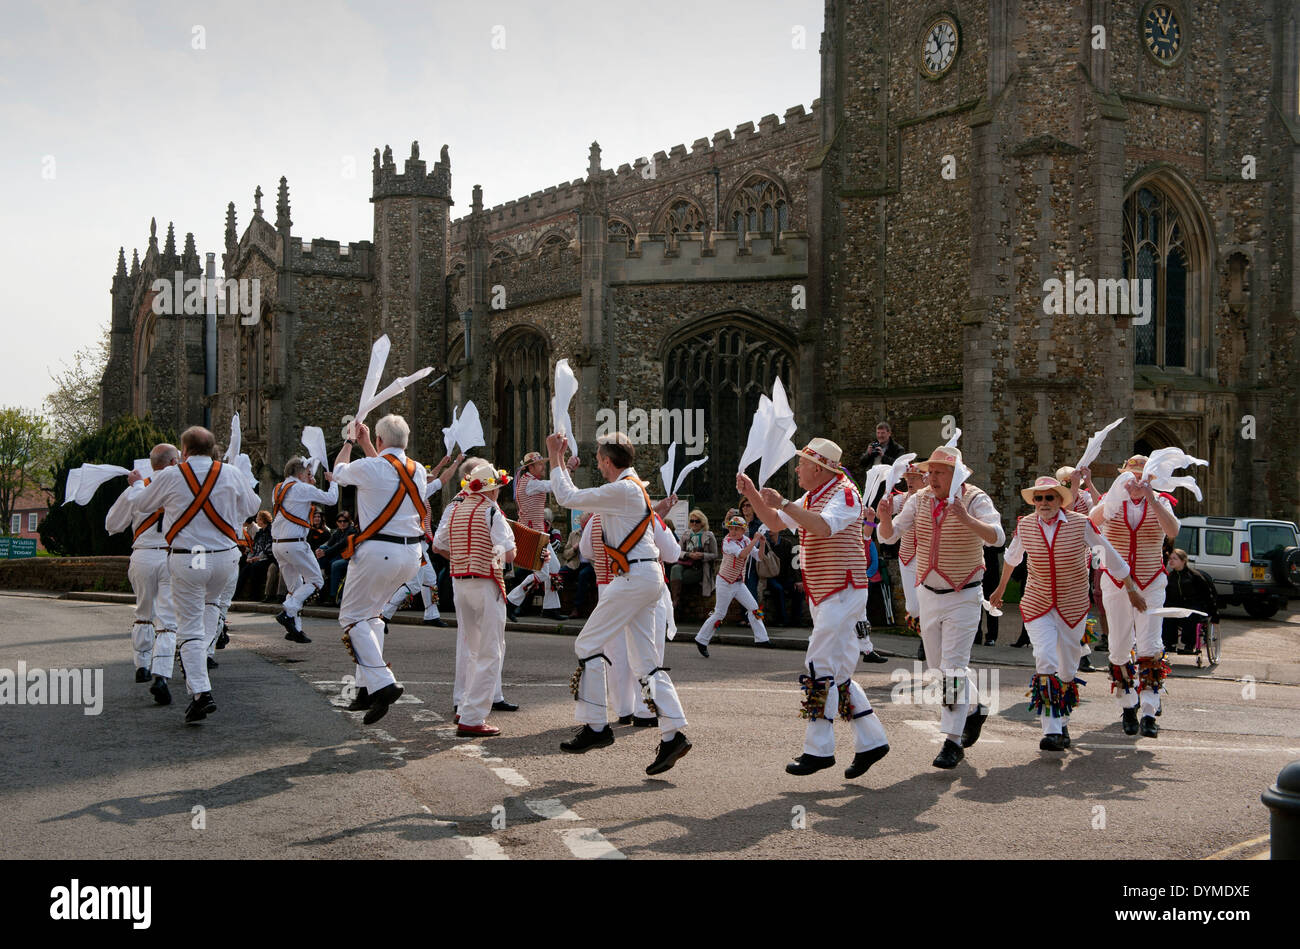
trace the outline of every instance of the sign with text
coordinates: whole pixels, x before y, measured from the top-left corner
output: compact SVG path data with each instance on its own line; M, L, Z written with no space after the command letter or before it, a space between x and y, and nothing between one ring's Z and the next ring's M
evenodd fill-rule
M0 538L0 559L13 559L35 557L37 553L37 541L33 538Z

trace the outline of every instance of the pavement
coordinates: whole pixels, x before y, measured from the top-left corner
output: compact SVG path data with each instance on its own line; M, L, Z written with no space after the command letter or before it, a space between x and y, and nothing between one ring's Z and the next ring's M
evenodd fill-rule
M1072 724L1073 748L1060 755L1038 751L1038 725L1024 707L1030 650L976 646L973 664L998 708L961 766L946 773L929 766L939 747L938 710L912 684L916 638L878 632L876 650L896 656L884 665L859 665L858 675L889 734L892 752L861 779L842 778L853 749L839 726L839 767L801 779L784 774L783 764L801 750L797 659L785 649L802 649L808 630L772 630L780 649L754 649L745 630L728 628L704 660L684 629L665 657L690 719L691 753L658 779L645 776L658 736L656 729L616 728L614 746L575 757L557 747L573 730L573 624L522 622L509 629L504 691L521 711L491 715L502 736L474 741L458 738L450 720L455 631L419 625L419 613L398 614L385 653L407 694L373 727L343 709L344 676L351 670L332 611L307 611L308 646L286 642L269 606L231 612L231 641L212 676L218 711L200 726L183 725L183 683L173 681L174 705L162 709L132 677L129 604L112 595L0 594L0 668L87 668L103 670L102 713L88 716L78 705L0 705L0 735L8 764L0 775L0 857L218 857L454 859L802 857L810 845L837 856L879 858L1249 858L1267 855L1268 814L1258 797L1287 762L1300 757L1300 614L1286 613L1271 621L1224 618L1224 661L1210 671L1177 656L1158 739L1124 737L1103 674L1091 674Z

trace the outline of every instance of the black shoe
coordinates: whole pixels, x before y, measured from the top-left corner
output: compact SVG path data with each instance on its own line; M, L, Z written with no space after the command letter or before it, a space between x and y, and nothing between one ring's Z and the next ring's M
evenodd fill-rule
M297 631L293 618L289 617L283 609L280 613L275 616L275 620L285 629L290 636Z
M979 738L990 709L986 706L977 706L976 710L968 714L961 737L961 745L963 749L972 747Z
M1061 734L1063 739L1063 746L1068 749L1071 745L1071 741L1067 726L1063 726Z
M884 757L890 750L890 746L886 744L877 748L862 752L856 753L850 766L845 770L844 775L846 779L853 779L863 774L877 761Z
M1140 732L1142 736L1153 738L1157 737L1159 733L1159 728L1153 716L1148 715L1142 717L1140 725Z
M185 723L194 723L204 719L217 708L210 692L205 692L194 696L185 713Z
M219 664L211 657L207 657L206 663L207 665L207 669L210 670L218 668Z
M513 712L518 711L519 706L503 699L498 701L493 701L491 708L493 711L506 712Z
M588 725L584 724L572 739L561 743L560 748L566 752L577 753L583 753L594 748L605 747L614 743L613 730L607 726L600 731L595 731Z
M226 624L223 619L215 643L215 648L219 650L226 648L230 640L227 630Z
M1195 653L1195 650L1191 648L1183 646L1179 646L1176 650L1176 655L1191 655Z
M659 722L657 716L647 717L641 717L633 715L631 724L635 727L658 727Z
M622 726L631 725L634 719L634 715L628 714L619 717L617 723L618 725Z
M1093 665L1092 665L1088 656L1083 656L1079 666L1079 671L1088 672L1093 672L1097 671Z
M925 652L925 648L923 643L921 643L918 649L917 660L924 662L926 658Z
M888 660L885 657L881 656L873 650L874 651L861 653L861 657L864 662L876 664L883 663L887 663Z
M286 632L285 639L293 642L305 644L313 642L312 640L301 631L295 629L289 633Z
M996 642L995 638L989 637L984 640L984 646L995 646Z
M568 615L564 614L557 610L543 610L541 616L554 620L561 621L569 619Z
M151 678L150 671L146 668L140 667L135 670L135 683L141 683L150 682Z
M768 640L760 641L756 641L752 644L759 647L771 647L774 645L770 639Z
M507 605L506 610L508 621L513 622L518 622L518 611L514 604L507 601Z
M1018 640L1010 645L1014 648L1021 648L1030 645L1031 643L1028 637L1022 634Z
M1065 738L1061 733L1055 734L1045 734L1040 741L1040 750L1049 751L1062 751L1066 748Z
M1137 734L1139 728L1136 708L1126 708L1122 710L1122 718L1121 722L1123 730L1126 735L1132 736Z
M440 618L435 618L433 619L427 619L423 620L423 624L442 628L446 628L448 625L445 621Z
M156 676L149 690L153 696L157 705L164 706L171 704L172 700L165 677L160 676Z
M932 763L934 767L942 769L953 769L965 757L961 746L949 739L945 739L939 754Z
M700 654L705 658L709 658L709 653L707 645L696 640L695 643Z
M405 691L394 683L386 686L369 696L372 705L363 718L363 723L369 725L383 718L386 714L390 705L396 702Z
M361 686L357 691L352 701L346 708L347 711L365 711L371 709L372 701L367 689Z
M788 774L800 776L809 775L821 770L835 766L835 757L818 756L802 753L799 757L785 766L785 770Z
M656 758L645 770L647 775L657 775L671 769L679 759L685 756L691 750L692 745L683 732L678 731L670 741L660 741Z

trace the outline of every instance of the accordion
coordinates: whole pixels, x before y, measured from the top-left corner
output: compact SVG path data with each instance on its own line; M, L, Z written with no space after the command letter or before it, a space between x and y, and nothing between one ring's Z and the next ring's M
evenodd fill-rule
M516 546L514 563L518 568L534 571L542 569L544 551L549 547L550 536L545 532L531 529L513 520L508 521L513 534Z

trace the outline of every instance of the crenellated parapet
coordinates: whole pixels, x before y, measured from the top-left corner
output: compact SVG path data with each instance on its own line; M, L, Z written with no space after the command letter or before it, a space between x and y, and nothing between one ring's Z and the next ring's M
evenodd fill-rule
M412 143L411 156L405 160L402 171L398 172L390 147L386 145L381 153L380 149L375 148L372 171L372 201L388 197L435 197L450 200L451 186L451 174L449 154L446 144L442 147L440 160L429 170L426 162L420 158L418 141Z
M305 243L301 238L290 238L290 265L293 272L305 275L318 275L365 279L374 277L373 243L369 241L349 242L345 247L338 241L317 238Z
M606 272L609 284L640 283L804 279L808 272L808 235L803 232L788 231L782 234L776 244L771 237L752 232L745 234L714 232L707 241L699 234L679 235L671 242L664 234L638 237L635 249L630 252L623 241L611 240L606 249Z

